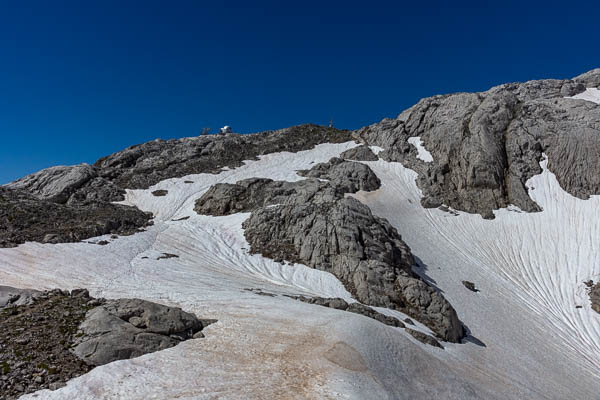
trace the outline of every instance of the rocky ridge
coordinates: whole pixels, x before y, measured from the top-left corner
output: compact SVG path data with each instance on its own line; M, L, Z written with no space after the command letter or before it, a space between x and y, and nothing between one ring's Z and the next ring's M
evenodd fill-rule
M0 247L13 247L28 241L51 243L74 242L105 234L131 234L150 224L152 216L134 208L111 203L124 200L125 189L145 189L165 179L200 173L218 173L225 167L236 168L247 160L255 160L260 155L283 151L295 152L310 149L321 143L337 143L351 140L350 132L314 125L303 125L276 131L272 131L249 135L232 134L225 136L210 135L174 140L157 140L132 147L99 160L93 165L60 166L48 168L0 187L0 231L4 233L0 238ZM153 192L158 196L165 195L163 190Z
M600 194L600 113L600 106L591 102L567 98L582 92L587 88L600 86L600 68L570 80L542 80L501 85L480 93L460 93L426 98L394 119L388 119L355 132L355 137L370 145L376 145L385 149L379 156L388 161L397 161L418 172L417 182L423 193L422 204L426 207L438 207L443 204L459 210L480 214L486 218L494 218L493 210L513 204L526 211L539 211L539 206L529 197L525 184L529 178L541 172L539 165L543 152L549 157L549 169L555 173L562 187L571 194L584 199L593 194ZM427 163L419 159L415 147L408 143L409 137L420 137L425 147L433 155L433 162Z
M210 188L196 203L195 209L199 214L222 215L251 211L251 215L243 224L244 234L251 247L251 252L279 261L296 262L334 274L354 297L364 304L400 310L425 324L443 340L458 342L464 335L464 329L455 311L439 292L425 283L412 269L415 262L410 250L398 233L387 221L372 214L369 208L355 199L344 195L361 190L376 190L381 184L369 167L363 164L333 158L328 163L315 165L311 170L299 172L308 176L328 177L327 183L315 178L297 182L286 182L255 178L240 181L235 184L217 184Z

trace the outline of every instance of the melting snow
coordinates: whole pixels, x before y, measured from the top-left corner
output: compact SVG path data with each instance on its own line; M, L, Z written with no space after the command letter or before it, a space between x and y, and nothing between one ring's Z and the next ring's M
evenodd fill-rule
M467 344L447 344L444 351L415 342L405 332L353 314L307 304L282 297L263 297L246 290L257 288L269 293L351 297L333 275L298 265L281 265L257 255L250 255L241 227L248 213L222 217L198 216L193 210L194 202L214 183L235 181L255 176L293 181L303 179L295 174L357 145L352 143L325 144L306 152L272 154L219 174L202 174L166 180L146 190L127 191L126 202L155 213L155 225L138 234L113 240L106 246L81 243L55 245L30 243L11 249L0 249L0 273L2 284L35 289L88 287L93 295L109 297L139 297L181 307L204 318L216 318L220 321L206 328L206 339L188 341L171 349L105 365L69 382L65 388L28 395L23 399L174 398L188 399L311 398L414 398L425 393L431 398L458 399L477 398L595 398L600 390L600 316L590 309L582 282L600 276L600 245L599 196L584 201L566 194L542 161L543 173L527 181L532 196L545 210L540 213L519 213L513 208L498 210L494 221L466 213L452 214L419 206L421 194L415 183L416 173L399 164L382 161L367 162L382 181L382 189L354 195L371 207L374 213L390 220L419 259L419 272L444 292L472 334ZM462 286L461 280L472 280L481 291L474 294ZM353 362L334 355L339 348L351 350ZM425 162L427 156L419 138L411 138ZM178 254L179 258L155 260L163 252ZM157 189L169 190L165 197L154 197L151 192Z
M418 153L416 157L426 162L432 162L433 158L431 154L428 150L426 150L420 137L410 137L407 141L414 146L417 150Z
M578 99L584 100L600 104L600 89L596 88L588 88L583 92L581 93L571 97L567 97L567 98Z

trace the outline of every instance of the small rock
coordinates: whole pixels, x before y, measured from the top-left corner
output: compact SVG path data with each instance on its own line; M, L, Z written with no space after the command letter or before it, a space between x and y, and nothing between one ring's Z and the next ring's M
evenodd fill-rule
M414 330L409 328L405 328L405 331L415 338L417 340L425 344L426 344L443 349L445 348L433 337L422 332Z
M474 283L469 281L462 281L463 285L469 290L473 292L479 292L478 288L477 290Z
M166 196L168 194L168 190L156 190L152 192L151 192L153 196L159 197Z
M104 240L100 241L96 244L100 245L105 246L103 245L108 245L109 243L108 241Z
M193 336L193 339L205 338L205 335L200 331L196 332Z
M73 289L71 292L71 297L75 297L88 298L90 297L89 292L87 289Z

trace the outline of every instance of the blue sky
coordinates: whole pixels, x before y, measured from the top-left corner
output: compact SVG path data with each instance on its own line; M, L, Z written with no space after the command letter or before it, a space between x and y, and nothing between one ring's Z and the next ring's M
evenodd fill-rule
M42 1L12 2L0 0L0 184L49 166L90 162L131 145L160 137L165 139L197 135L204 126L216 130L225 123L242 133L281 128L307 122L327 124L332 117L337 127L353 129L396 115L423 97L450 92L483 90L500 83L541 78L569 78L600 65L598 37L600 6L589 2L454 2L350 2L303 2L103 1Z

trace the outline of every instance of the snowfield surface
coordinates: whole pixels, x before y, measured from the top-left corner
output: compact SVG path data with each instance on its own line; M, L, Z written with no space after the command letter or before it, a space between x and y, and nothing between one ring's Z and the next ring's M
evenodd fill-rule
M584 92L568 98L585 100L599 104L600 104L600 89L596 88L587 88Z
M445 344L445 351L421 344L401 330L358 315L299 302L279 295L298 294L352 298L334 276L299 265L281 265L257 255L249 255L241 226L248 213L222 217L199 216L193 211L194 203L212 184L258 176L289 181L303 179L294 172L326 161L357 144L322 144L309 152L271 154L233 170L166 180L146 190L128 191L126 202L155 214L155 224L142 233L113 240L107 236L89 241L110 240L107 246L84 243L54 245L30 243L11 249L0 249L0 274L3 285L41 289L87 287L95 297L138 297L180 307L203 318L215 318L220 321L205 328L205 339L189 340L173 348L99 367L56 391L42 391L22 397L26 399L416 399L598 399L600 391L600 316L591 310L582 282L600 277L598 196L585 201L566 194L542 162L543 173L527 182L532 196L545 211L528 215L514 208L498 210L495 220L484 220L478 215L422 209L414 172L397 163L366 162L382 180L382 188L372 193L360 192L354 195L395 226L420 260L417 271L444 293L472 334L464 344ZM472 280L481 291L473 294L461 284L461 280ZM150 195L156 188L169 190L164 198ZM156 260L163 252L177 254L179 258ZM260 289L278 296L262 296L248 289ZM381 310L391 315L402 316L392 310Z
M414 146L417 150L417 158L422 160L426 162L431 162L433 161L433 157L429 151L424 148L423 142L420 137L410 137L407 141Z

